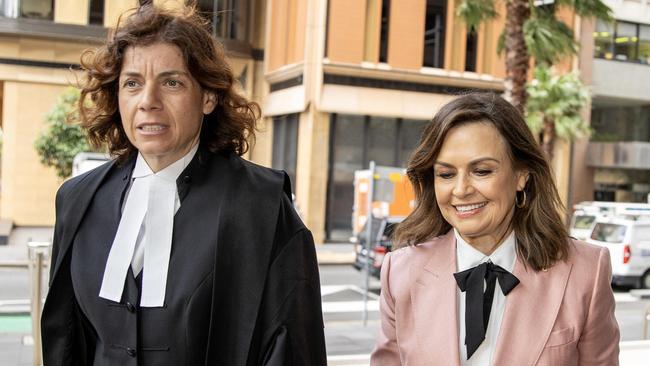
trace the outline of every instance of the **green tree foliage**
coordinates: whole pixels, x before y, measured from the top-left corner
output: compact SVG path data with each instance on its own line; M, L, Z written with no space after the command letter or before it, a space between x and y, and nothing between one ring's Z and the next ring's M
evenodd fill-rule
M499 0L504 2L506 6L506 25L499 42L499 52L505 51L506 65L506 96L522 112L526 110L527 93L525 88L531 57L539 64L550 65L576 53L578 46L571 28L555 15L560 8L567 8L582 17L599 19L607 21L612 20L611 9L601 0L555 0L545 6L535 6L535 0ZM462 19L470 29L474 29L483 22L491 20L498 16L495 6L497 0L461 0L456 7L456 15Z
M590 96L588 89L582 82L576 73L569 73L555 76L549 67L539 66L535 70L535 78L527 85L528 100L526 117L528 125L534 133L542 135L542 148L551 159L556 136L566 140L572 141L577 138L588 136L592 133L588 124L582 117L583 107L589 102Z
M71 88L63 93L58 99L54 107L46 116L46 121L47 127L36 139L34 145L42 163L46 166L55 168L58 176L62 178L66 178L70 176L72 171L72 163L76 154L86 151L91 151L90 147L87 142L85 134L78 124L79 120L77 105L79 98L79 90Z

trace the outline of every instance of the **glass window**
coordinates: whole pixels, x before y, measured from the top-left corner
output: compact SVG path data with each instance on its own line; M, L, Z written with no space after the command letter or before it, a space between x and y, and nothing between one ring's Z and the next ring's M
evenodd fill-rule
M386 117L343 115L332 115L330 142L330 172L328 185L327 220L327 237L331 240L347 240L352 232L352 210L354 202L354 171L368 169L369 161L374 160L377 165L404 167L411 152L419 142L420 136L428 121L421 120L403 120Z
M16 18L18 17L19 5L19 0L0 0L0 16L11 18Z
M53 20L54 0L20 0L20 13L22 17L29 18L42 19L49 20Z
M600 223L596 223L593 230L591 235L591 239L609 243L621 243L624 241L626 230L626 226L617 224Z
M104 22L104 0L89 0L89 19L88 23L91 24L99 25L103 26Z
M289 114L291 115L278 116L273 118L273 145L272 166L276 169L281 169L287 172L291 180L292 187L292 191L295 192L295 186L297 159L298 127L299 114Z
M625 141L635 141L650 142L650 106L646 105L644 106L595 106L592 110L591 126L594 130L592 141L606 142Z
M424 53L423 66L442 68L444 61L444 49L445 27L445 0L427 0L425 24L424 43Z
M650 25L641 25L639 31L638 56L639 62L646 64L650 64Z
M596 26L596 30L594 33L595 48L594 49L594 57L598 58L611 59L613 58L613 47L614 29L613 24L604 22L598 19Z
M244 41L247 37L248 15L248 5L246 0L198 0L197 3L200 12L210 20L214 34L218 37L228 39L240 40Z
M465 72L466 71L476 72L477 54L477 50L478 46L477 42L478 40L478 36L475 30L467 31L466 44Z
M595 221L596 217L591 215L576 215L574 221L573 228L578 229L589 229L593 223Z
M415 149L419 143L422 133L429 121L423 120L419 120L403 119L401 125L398 162L400 166L405 167L411 154Z
M390 14L390 10L391 0L382 0L381 20L380 35L380 47L379 62L387 62L388 40L389 24Z
M632 61L636 60L636 53L637 49L636 45L638 40L637 35L637 25L632 23L618 22L616 26L616 37L614 41L614 59L622 61Z
M347 240L351 234L352 228L352 209L354 202L354 189L353 184L355 171L364 169L364 163L365 117L352 115L332 115L332 121L330 170L327 209L327 235L330 240Z
M374 161L377 165L392 166L396 165L395 144L395 139L397 131L397 124L395 118L376 117L370 117L368 132L368 147L367 162Z

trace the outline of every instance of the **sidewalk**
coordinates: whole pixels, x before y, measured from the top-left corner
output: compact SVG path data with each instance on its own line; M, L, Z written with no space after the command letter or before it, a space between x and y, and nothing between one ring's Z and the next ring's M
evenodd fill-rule
M316 246L317 257L319 265L323 265L352 264L355 259L354 245L350 243L324 243Z
M0 263L10 261L10 262L27 261L27 249L26 245L28 241L51 241L53 234L53 227L18 227L13 229L10 235L8 245L0 245ZM325 243L316 245L317 256L319 264L352 264L355 258L354 245L350 243Z

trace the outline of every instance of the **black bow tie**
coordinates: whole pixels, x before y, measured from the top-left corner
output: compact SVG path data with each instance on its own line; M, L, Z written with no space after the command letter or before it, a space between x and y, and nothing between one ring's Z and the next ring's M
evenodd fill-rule
M466 292L465 323L466 332L465 343L467 350L467 359L469 359L485 338L487 328L494 296L495 286L497 277L504 296L506 295L519 284L519 280L509 272L501 267L490 262L484 262L477 266L461 272L453 274L461 291ZM484 279L486 284L485 293L483 290Z

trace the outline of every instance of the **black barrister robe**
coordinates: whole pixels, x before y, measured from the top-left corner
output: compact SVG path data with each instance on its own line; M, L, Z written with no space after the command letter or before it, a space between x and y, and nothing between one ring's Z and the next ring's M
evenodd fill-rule
M286 174L252 164L233 154L215 154L199 147L198 152L177 182L183 207L183 196L200 191L204 200L213 200L212 209L195 213L202 223L216 226L215 251L207 349L188 352L205 352L205 365L272 365L325 365L326 361L318 270L312 236L291 208L287 206L290 187ZM67 181L58 191L56 199L56 217L49 289L42 316L42 332L44 365L91 365L95 350L92 320L86 319L75 298L70 269L71 246L88 206L107 175L112 169L123 169L129 177L134 157L130 167L111 162L85 174ZM207 231L199 227L189 227L198 236ZM183 243L173 243L175 250Z

